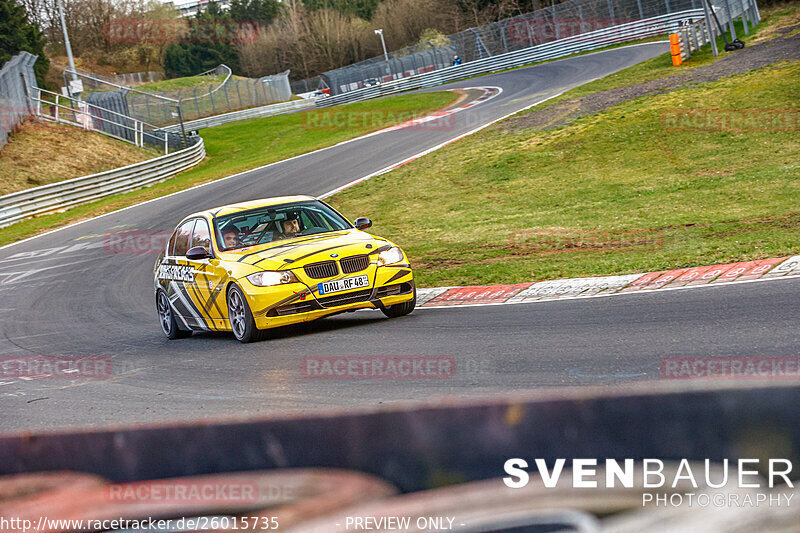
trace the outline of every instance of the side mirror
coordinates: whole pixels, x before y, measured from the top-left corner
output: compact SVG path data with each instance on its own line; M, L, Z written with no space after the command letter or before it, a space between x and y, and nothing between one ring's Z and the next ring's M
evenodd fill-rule
M360 217L356 219L355 218L354 224L356 228L360 230L364 230L370 228L372 225L372 221L369 219L365 217Z
M206 259L212 257L209 251L205 248L201 246L197 246L192 248L188 250L186 254L186 258L190 260L199 260Z

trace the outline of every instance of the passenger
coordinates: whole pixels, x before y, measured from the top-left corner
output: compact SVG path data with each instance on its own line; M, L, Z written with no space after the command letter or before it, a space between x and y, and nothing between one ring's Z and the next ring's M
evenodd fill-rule
M228 226L222 230L222 234L224 243L225 250L233 249L239 247L241 244L239 237L239 233L238 229L233 226Z

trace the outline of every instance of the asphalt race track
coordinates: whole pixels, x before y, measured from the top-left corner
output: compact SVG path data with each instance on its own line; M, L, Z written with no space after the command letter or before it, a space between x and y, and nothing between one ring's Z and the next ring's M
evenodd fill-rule
M456 114L452 129L408 128L384 133L304 156L121 211L0 250L0 357L31 355L93 355L112 358L112 375L106 379L36 379L0 378L0 428L2 432L97 426L109 424L282 414L335 406L365 407L467 394L471 396L546 386L609 384L659 378L659 363L663 357L711 355L793 355L800 351L795 329L800 307L800 279L791 279L679 291L517 305L418 310L410 316L388 321L381 313L369 311L340 315L304 326L281 329L268 341L242 346L230 335L210 334L169 342L160 331L154 308L152 273L155 254L109 254L101 244L107 232L124 230L171 231L180 218L193 211L254 198L292 194L320 195L560 92L667 51L663 42L601 52L452 84L445 87L498 86L504 90L495 98ZM396 355L451 356L456 365L454 375L447 379L405 380L359 380L309 379L301 374L302 357L329 355Z

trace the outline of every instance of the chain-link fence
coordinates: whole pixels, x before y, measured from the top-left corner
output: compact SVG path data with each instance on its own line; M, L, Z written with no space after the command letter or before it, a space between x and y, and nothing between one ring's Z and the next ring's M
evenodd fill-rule
M95 106L104 108L127 115L134 119L160 127L178 124L182 120L187 121L254 107L291 100L292 91L288 78L289 71L256 79L235 77L227 66L221 65L216 68L198 75L208 78L208 83L201 83L193 86L167 91L155 91L118 87L112 90L93 91L85 95L85 100ZM113 85L103 79L76 72L83 81L90 80L94 88L99 83L107 88Z
M327 88L327 84L320 75L315 77L297 81L291 82L291 92L295 95L302 95L308 93L312 93Z
M390 52L388 62L383 55L324 73L323 77L334 95L376 84L435 70L458 63L465 63L527 48L537 45L634 21L702 7L701 0L567 0L567 1L522 15L446 36L435 43L425 43ZM314 83L310 79L294 83L297 87ZM752 0L727 0L732 3L747 3Z
M114 84L124 86L133 86L160 81L164 79L163 73L156 71L146 71L108 75L95 73L84 69L76 68L75 72L84 78L84 87L88 89L108 89L109 84ZM64 78L66 81L70 74L65 72Z
M4 64L0 70L0 150L5 145L8 139L8 134L12 131L28 116L32 114L29 91L37 86L33 66L38 57L27 52L21 52Z
M174 104L164 100L166 98L180 102L180 108L183 115L183 120L187 121L248 108L291 100L291 89L288 79L288 71L277 75L264 77L259 79L241 78L230 75L230 70L224 65L204 75L224 77L217 83L149 94L129 91L124 92L132 117L159 126L173 125L179 121Z

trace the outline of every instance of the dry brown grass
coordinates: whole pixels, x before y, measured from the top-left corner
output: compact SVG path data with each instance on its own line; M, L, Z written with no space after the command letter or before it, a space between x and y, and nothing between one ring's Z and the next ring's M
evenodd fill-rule
M32 120L23 123L17 131L11 134L9 142L0 152L0 195L7 194L37 186L104 171L123 166L154 157L156 152L137 148L130 144L110 138L98 133L88 132L74 127Z
M800 7L797 2L787 2L782 4L767 7L760 10L762 18L767 24L764 28L760 29L757 36L748 40L748 44L752 44L769 40L784 34L792 35L797 32L797 27L800 26ZM787 28L794 28L791 30L787 30Z

